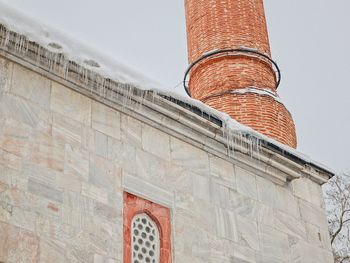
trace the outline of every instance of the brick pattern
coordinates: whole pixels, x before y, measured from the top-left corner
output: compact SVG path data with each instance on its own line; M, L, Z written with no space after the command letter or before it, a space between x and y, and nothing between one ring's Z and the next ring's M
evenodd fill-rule
M160 237L160 262L165 263L171 263L171 232L170 213L169 209L160 205L136 196L125 192L124 195L123 230L124 228L124 263L131 263L131 237L130 233L132 219L137 215L142 213L146 213L157 225L159 229Z
M292 146L296 146L295 127L291 115L284 105L280 103L270 96L251 93L245 94L228 94L224 95L219 98L214 97L205 101L210 106L215 107L219 102L221 110L227 113L237 121L246 125L284 144Z
M240 89L253 86L254 87L275 90L276 82L276 76L270 63L263 61L257 57L239 54L232 56L219 56L205 60L192 69L189 84L189 89L192 97L207 103L214 108L227 113L232 117L244 124L249 126L260 132L281 142L295 148L297 144L294 124L291 115L280 103L264 98L257 99L255 95L250 107L242 108L249 98L253 98L250 94L237 96L227 95L216 97L206 101L207 97L220 92L235 89ZM185 0L188 41L188 51L189 63L193 62L207 52L219 49L232 49L244 47L254 49L261 53L271 56L264 11L263 0ZM272 112L259 111L271 102L268 108Z

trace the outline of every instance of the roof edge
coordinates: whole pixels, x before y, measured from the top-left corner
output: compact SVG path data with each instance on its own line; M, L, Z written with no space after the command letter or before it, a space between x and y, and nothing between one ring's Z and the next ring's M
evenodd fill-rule
M180 135L183 140L192 136L197 138L188 140L193 144L232 162L236 162L256 170L263 176L268 174L271 179L281 184L306 175L319 184L325 183L328 179L334 176L334 172L292 149L277 142L243 125L237 123L229 117L206 106L200 102L167 92L156 90L142 90L132 84L122 83L103 76L92 69L78 64L74 61L67 59L64 54L51 51L35 42L31 41L25 37L0 25L0 54L5 57L50 78L83 94L128 114L133 115L153 126L164 129L178 137L181 132L176 126L169 124L147 112L156 112L178 122L182 122L195 132ZM148 111L135 111L135 104L140 104ZM131 104L127 106L121 105L126 98ZM16 42L20 38L21 46ZM254 165L250 163L254 157Z

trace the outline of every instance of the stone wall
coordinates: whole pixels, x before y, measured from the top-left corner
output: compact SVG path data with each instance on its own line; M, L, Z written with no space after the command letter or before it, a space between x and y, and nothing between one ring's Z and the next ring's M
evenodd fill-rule
M302 178L281 186L240 167L233 158L229 161L213 155L202 149L104 105L6 59L0 58L0 262L95 262L121 263L123 258L123 190L171 208L172 221L173 262L216 262L220 263L245 262L303 262L308 263L333 262L320 186L309 179Z

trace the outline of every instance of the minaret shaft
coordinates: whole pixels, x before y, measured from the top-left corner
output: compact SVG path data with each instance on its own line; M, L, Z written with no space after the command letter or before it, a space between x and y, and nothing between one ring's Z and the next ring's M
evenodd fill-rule
M279 81L272 63L264 9L263 0L185 0L188 43L188 58L191 65L190 77L188 86L191 97L202 101L212 107L227 113L236 120L268 136L292 147L296 147L296 138L294 122L290 114L277 97L276 91ZM229 52L216 52L223 50L232 50ZM197 63L196 62L204 56L206 58ZM208 56L211 52L216 54Z

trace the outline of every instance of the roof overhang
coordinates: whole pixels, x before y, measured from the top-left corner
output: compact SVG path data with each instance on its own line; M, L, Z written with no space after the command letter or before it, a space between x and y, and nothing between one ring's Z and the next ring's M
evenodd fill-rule
M64 53L55 52L0 24L0 55L66 86L93 99L101 102L185 141L229 161L240 165L260 175L268 178L279 184L283 184L291 180L305 176L321 185L334 175L333 171L313 161L309 158L286 146L280 144L242 125L235 129L225 127L225 121L222 116L216 115L214 110L199 103L168 92L164 92L157 90L144 90L134 85L109 78L100 74L89 67L80 64L66 57Z

